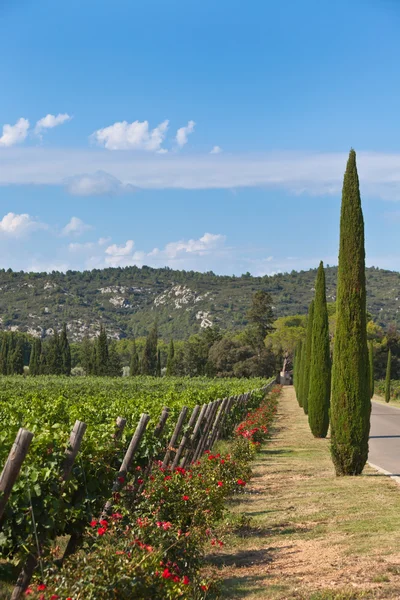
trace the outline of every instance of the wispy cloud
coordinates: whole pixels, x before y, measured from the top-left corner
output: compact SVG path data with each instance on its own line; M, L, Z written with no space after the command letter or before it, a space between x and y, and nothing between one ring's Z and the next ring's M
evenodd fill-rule
M210 154L220 154L222 152L222 148L220 146L216 145L217 146L214 146L210 152Z
M35 127L35 133L40 136L44 130L54 128L72 119L70 115L66 113L56 115L48 114L44 117L37 121Z
M123 183L117 178L104 171L97 171L91 174L87 173L74 176L66 180L65 184L67 189L70 194L79 196L117 195L136 192L136 187L128 183Z
M178 129L176 135L176 139L177 145L181 148L188 143L188 135L194 132L195 124L194 120L190 120L187 125Z
M91 137L95 142L109 150L127 150L131 149L149 151L159 151L164 140L168 129L169 121L166 120L150 131L148 121L141 122L137 121L130 123L126 121L121 122L117 122L112 125L94 132Z
M0 146L6 147L10 147L23 142L27 137L30 124L28 119L21 118L13 125L7 124L3 125L2 135L0 138Z
M232 189L246 187L270 187L283 189L297 195L303 194L324 196L340 194L348 153L271 153L259 155L221 155L217 161L212 155L185 156L171 153L161 156L156 154L142 155L131 152L105 152L101 150L89 149L85 151L22 147L22 148L3 148L0 153L0 185L19 184L65 185L66 180L83 172L95 179L97 171L103 171L119 180L122 186L128 185L145 189ZM359 152L357 156L362 195L400 202L400 154Z

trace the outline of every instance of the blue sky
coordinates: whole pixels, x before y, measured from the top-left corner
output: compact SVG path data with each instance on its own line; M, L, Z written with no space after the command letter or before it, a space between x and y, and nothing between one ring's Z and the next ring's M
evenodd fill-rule
M2 31L0 43L0 267L29 270L61 270L139 264L240 274L247 271L257 275L315 267L320 260L336 264L341 183L350 146L357 150L366 229L367 264L400 270L400 253L397 249L400 226L400 126L399 113L400 4L395 0L247 0L201 0L148 0L139 3L128 0L71 0L67 3L41 0L0 0Z

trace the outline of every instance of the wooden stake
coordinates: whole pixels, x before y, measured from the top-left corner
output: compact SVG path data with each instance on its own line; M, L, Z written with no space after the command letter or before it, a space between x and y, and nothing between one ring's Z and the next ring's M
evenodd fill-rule
M189 440L194 426L200 409L200 405L196 405L193 410L189 421L187 429L184 434L182 438L174 459L172 466L173 471L177 467L181 458L183 450L184 450Z
M33 433L21 427L18 432L6 462L0 477L0 520L3 514L14 484L19 474L23 462L26 456L33 438Z
M181 466L184 468L194 453L195 449L195 443L198 436L200 432L200 430L208 405L204 404L202 407L193 431L187 451L182 461Z
M168 446L162 465L163 469L167 467L170 461L171 453L175 451L175 445L184 422L185 421L188 408L184 406L181 411L176 425Z

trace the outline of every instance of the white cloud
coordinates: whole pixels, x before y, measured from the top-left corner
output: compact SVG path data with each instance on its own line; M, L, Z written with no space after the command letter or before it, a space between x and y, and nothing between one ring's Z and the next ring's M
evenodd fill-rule
M191 258L211 256L223 249L226 238L225 235L206 233L198 239L182 240L168 243L163 249L155 248L149 252L146 252L138 250L133 253L134 245L133 240L129 240L123 245L112 244L105 249L105 266L116 266L141 265L145 264L151 266L167 266L179 265L184 261ZM91 260L93 261L95 257L92 255Z
M206 233L199 239L181 240L182 241L168 243L163 251L159 251L155 248L148 256L158 255L158 256L162 255L169 259L173 259L183 254L189 254L203 256L220 247L226 241L226 235Z
M75 253L80 253L93 250L96 248L103 246L111 241L111 237L100 237L97 242L84 242L86 243L73 242L68 245L68 251Z
M47 225L30 216L29 214L17 214L10 212L0 220L0 234L16 237L20 237L39 229L46 229Z
M177 131L176 136L176 141L178 145L180 148L184 146L188 141L188 135L194 132L195 122L192 120L190 120L187 125L187 126L179 128Z
M26 139L30 125L28 120L24 118L20 118L15 125L5 124L3 127L3 133L0 139L0 146L7 147L13 146L17 144L21 143Z
M210 152L210 154L218 154L222 153L222 148L220 146L216 145L217 146L214 146Z
M117 178L104 171L95 171L97 172L77 175L67 179L65 184L69 193L73 195L80 196L113 195L136 192L136 187L128 183L124 184Z
M133 240L128 240L125 244L120 246L116 244L111 245L106 248L105 253L107 255L105 259L106 265L111 266L124 266L127 264L132 264L128 257L132 253L134 246Z
M100 145L109 150L127 150L129 149L151 151L159 151L165 138L169 123L167 119L150 131L148 121L141 122L137 121L129 123L127 121L117 122L112 125L94 132L91 137Z
M43 130L47 129L51 129L68 121L72 119L72 117L66 113L62 114L58 114L57 116L50 114L48 114L44 117L37 121L35 128L35 134L40 135Z
M61 235L66 236L77 236L82 235L86 231L92 229L92 226L86 224L79 218L73 216L69 222L62 230Z

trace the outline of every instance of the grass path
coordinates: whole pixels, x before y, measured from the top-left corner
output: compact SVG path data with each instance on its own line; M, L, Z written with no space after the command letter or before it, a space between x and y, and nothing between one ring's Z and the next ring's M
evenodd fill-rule
M280 400L277 422L272 440L258 456L254 468L254 476L245 495L232 505L232 511L250 518L249 524L242 526L232 533L222 549L215 550L210 557L211 566L223 580L223 597L231 599L256 599L349 600L361 598L400 599L400 487L390 479L367 467L361 477L335 478L329 452L329 440L314 439L310 434L307 418L297 404L293 387L285 387Z

